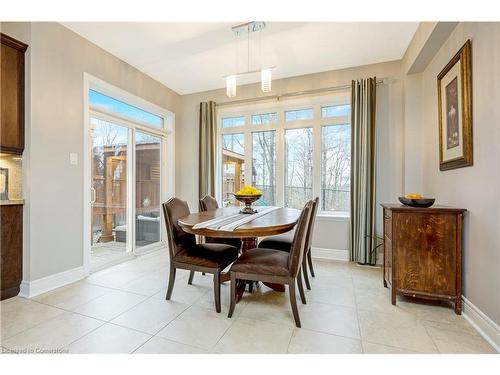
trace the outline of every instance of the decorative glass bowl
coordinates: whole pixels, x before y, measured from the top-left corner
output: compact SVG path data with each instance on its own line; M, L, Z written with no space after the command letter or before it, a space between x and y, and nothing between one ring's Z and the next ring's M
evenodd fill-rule
M411 199L404 197L398 197L399 201L404 205L413 207L417 207L426 208L430 207L434 204L435 200L434 198L423 198L425 197L415 199L415 198Z
M257 213L257 210L255 210L251 207L252 203L258 200L262 195L263 194L255 195L242 195L234 194L236 200L245 204L245 207L240 210L240 213L245 214L252 214Z

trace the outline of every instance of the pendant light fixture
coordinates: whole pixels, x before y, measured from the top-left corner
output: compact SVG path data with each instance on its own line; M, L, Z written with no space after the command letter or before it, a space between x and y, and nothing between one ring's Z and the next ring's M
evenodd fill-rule
M258 22L254 21L235 26L232 29L235 36L238 37L247 34L247 71L229 75L224 77L226 81L226 93L228 97L232 97L236 96L237 77L260 73L261 77L261 90L266 93L271 91L272 85L272 70L276 67L268 67L255 70L250 70L250 33L259 31L259 35L266 25L264 22Z

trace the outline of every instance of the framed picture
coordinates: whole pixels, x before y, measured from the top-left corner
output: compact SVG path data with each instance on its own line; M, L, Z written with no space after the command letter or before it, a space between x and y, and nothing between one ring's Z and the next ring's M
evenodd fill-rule
M439 74L437 78L438 94L439 140L440 151L439 149L440 170L448 170L473 165L472 119L472 100L471 77L471 43L468 39L464 45Z

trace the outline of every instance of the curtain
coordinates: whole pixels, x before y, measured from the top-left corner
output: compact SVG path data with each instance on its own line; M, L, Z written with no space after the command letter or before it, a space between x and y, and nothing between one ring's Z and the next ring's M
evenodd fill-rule
M351 182L350 230L350 260L363 264L375 265L376 261L376 231L375 226L376 194L376 142L375 125L376 103L376 77L352 82L351 101Z
M200 199L207 195L215 196L215 178L216 148L216 106L214 101L200 102L199 119L199 195Z

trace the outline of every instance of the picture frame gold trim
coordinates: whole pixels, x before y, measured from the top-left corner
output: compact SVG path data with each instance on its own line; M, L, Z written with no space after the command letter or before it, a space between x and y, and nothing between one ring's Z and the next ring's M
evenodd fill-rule
M449 170L473 165L473 150L472 117L472 92L471 45L471 41L469 39L443 69L437 77L438 99L438 113L439 135L439 166L441 171ZM441 81L447 74L457 63L460 63L461 79L461 96L460 98L462 111L461 115L462 123L462 134L463 156L444 161L443 158L443 108L441 88Z

